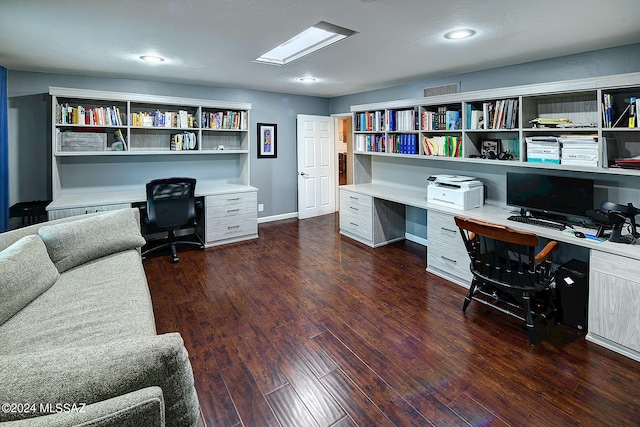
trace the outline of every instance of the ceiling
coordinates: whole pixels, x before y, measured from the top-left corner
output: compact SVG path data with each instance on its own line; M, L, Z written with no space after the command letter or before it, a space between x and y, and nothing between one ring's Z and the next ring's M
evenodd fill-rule
M640 42L640 8L637 0L539 0L534 2L493 0L136 0L0 0L0 65L15 70L130 78L199 84L326 97L332 97L393 86L417 79L429 79ZM357 31L357 35L284 66L265 65L253 62L255 58L321 20ZM474 38L456 41L444 39L443 34L455 28L470 28L478 32ZM162 64L143 63L138 56L151 53L167 58ZM299 78L313 75L317 82L301 83Z

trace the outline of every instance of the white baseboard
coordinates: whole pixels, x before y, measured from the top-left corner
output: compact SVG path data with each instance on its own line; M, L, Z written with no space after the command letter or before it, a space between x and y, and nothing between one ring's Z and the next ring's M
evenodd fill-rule
M426 247L427 245L428 247L427 240L427 239L408 233L405 233L405 238L410 241L417 243Z
M291 213L283 214L264 217L261 217L257 219L257 224L263 223L281 220L286 219L297 218L298 213L297 212L293 212Z

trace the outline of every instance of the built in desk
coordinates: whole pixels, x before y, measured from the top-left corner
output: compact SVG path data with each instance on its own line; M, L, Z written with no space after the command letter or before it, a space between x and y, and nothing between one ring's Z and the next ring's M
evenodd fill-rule
M196 185L195 196L204 198L204 223L199 231L206 247L236 242L258 237L257 224L257 188L247 185L198 182ZM67 192L47 206L48 218L51 220L76 215L127 208L147 201L145 185L115 191L101 191L77 193Z
M568 244L586 248L589 254L589 280L588 329L586 339L638 361L640 356L640 245L593 241L589 239L576 237L556 229L508 221L508 217L513 214L512 209L488 204L468 211L427 203L426 189L422 191L384 184L371 183L340 186L340 233L375 248L404 238L406 225L405 206L425 209L427 217L427 271L469 288L471 278L469 259L453 218L459 216L505 225L516 230L535 233L540 237L555 240L563 244ZM574 226L577 231L593 234L593 231Z

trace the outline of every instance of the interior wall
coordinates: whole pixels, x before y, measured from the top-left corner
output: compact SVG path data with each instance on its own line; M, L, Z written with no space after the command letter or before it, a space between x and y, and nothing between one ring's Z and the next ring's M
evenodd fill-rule
M250 183L259 188L258 203L264 204L264 211L259 213L260 218L297 213L296 119L297 114L328 115L328 99L324 98L208 86L136 80L14 71L8 71L10 188L10 203L51 198L51 116L48 92L50 86L205 99L251 103L250 122L251 148ZM256 158L256 133L257 123L274 123L278 125L278 158ZM128 171L128 175L143 182L147 178L143 172Z
M600 50L578 54L508 66L470 73L448 75L427 79L420 79L404 84L383 89L331 98L329 107L331 114L336 114L349 112L352 105L356 105L423 97L423 88L459 83L462 92L566 80L627 73L640 71L640 43L620 47Z
M351 105L421 97L423 88L460 81L462 90L466 91L561 80L640 71L640 43L631 45L489 70L430 79L419 79L406 84L385 89L333 98L310 97L219 87L149 81L13 71L8 72L9 120L10 203L51 198L50 134L51 124L48 90L49 86L55 86L172 96L199 98L252 103L250 128L252 141L251 172L251 184L259 188L258 203L264 204L264 211L259 213L260 218L297 213L296 120L296 114L324 115L349 113ZM278 157L274 159L256 159L255 140L257 123L278 123ZM421 169L422 178L431 172ZM466 170L452 169L457 174Z

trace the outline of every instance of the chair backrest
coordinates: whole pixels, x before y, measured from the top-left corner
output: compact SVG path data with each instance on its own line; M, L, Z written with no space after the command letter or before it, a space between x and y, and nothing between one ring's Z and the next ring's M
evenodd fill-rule
M155 225L159 228L167 230L174 230L193 222L195 218L195 193L196 179L192 178L166 178L149 181L146 185L147 203L147 216L150 223Z
M553 271L551 260L547 259L538 264L536 257L536 248L538 244L538 236L533 233L517 231L503 225L484 222L468 218L455 217L456 224L460 230L466 248L471 260L470 268L473 275L484 281L507 288L535 288L540 286L551 279Z

